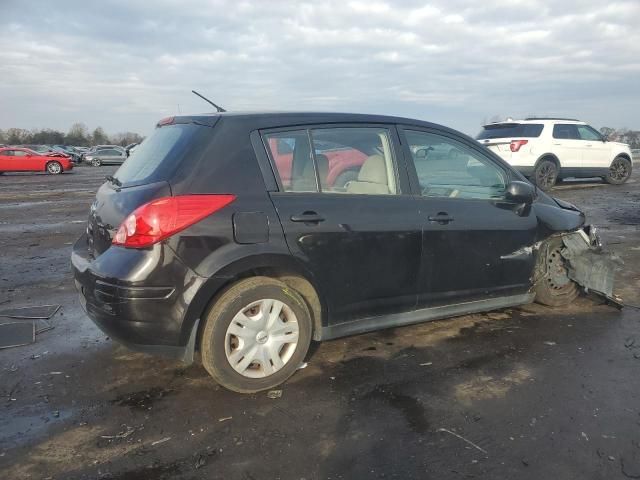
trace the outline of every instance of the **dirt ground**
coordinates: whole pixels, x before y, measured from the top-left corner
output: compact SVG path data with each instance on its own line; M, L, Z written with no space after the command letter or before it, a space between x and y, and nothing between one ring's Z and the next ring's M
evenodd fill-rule
M424 479L599 479L640 478L640 281L640 174L621 187L585 182L558 185L552 193L585 209L589 222L598 225L605 241L626 263L616 290L631 305L621 311L582 298L569 308L555 310L535 305L378 332L317 345L307 366L281 387L281 397L233 394L217 386L199 365L186 367L174 361L131 352L109 340L82 314L70 274L69 259L72 242L82 233L95 190L112 168L83 167L64 175L8 174L0 177L0 308L49 304L63 305L53 320L55 328L38 336L36 344L0 351L0 477L8 479L278 479L350 479L373 478Z

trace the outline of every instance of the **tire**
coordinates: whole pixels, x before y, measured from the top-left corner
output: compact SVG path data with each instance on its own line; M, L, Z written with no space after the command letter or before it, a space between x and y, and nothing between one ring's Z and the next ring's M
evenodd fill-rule
M63 172L62 166L59 162L55 161L51 161L46 164L46 169L47 173L52 174L59 174Z
M201 350L202 364L215 381L227 389L241 393L252 393L272 388L284 382L298 369L308 351L312 335L312 324L310 312L302 297L284 283L268 277L252 277L235 283L216 299L207 312L201 340ZM277 317L272 316L276 308L280 310ZM277 338L274 333L277 329L280 333ZM263 316L263 311L272 313ZM297 340L294 334L297 326Z
M91 160L91 164L92 166L97 167L101 166L102 162L101 163L100 159L95 158Z
M532 180L541 190L546 191L550 190L556 183L558 175L558 166L553 160L547 159L541 159L535 167Z
M534 288L535 294L535 301L541 304L554 307L564 306L568 305L575 300L579 294L579 290L578 286L575 282L568 278L564 259L560 252L563 247L562 239L553 239L543 254L545 255L545 265L543 266L545 273L539 280Z
M624 157L618 155L613 161L605 178L605 181L610 184L619 185L624 183L628 180L631 175L632 171L632 165L630 161Z
M335 181L333 186L339 188L346 188L347 184L352 181L356 181L358 177L358 172L353 170L347 170L336 177Z

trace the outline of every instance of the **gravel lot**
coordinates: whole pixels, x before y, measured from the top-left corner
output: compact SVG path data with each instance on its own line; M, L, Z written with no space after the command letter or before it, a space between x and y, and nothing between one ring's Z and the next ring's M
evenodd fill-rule
M283 385L281 398L269 398L266 393L242 396L220 389L198 364L188 367L172 361L130 352L109 340L85 317L78 304L69 269L70 246L82 232L95 189L116 167L82 167L64 175L16 174L0 175L0 308L58 303L63 307L54 319L55 329L38 336L36 344L0 351L0 474L7 479L256 479L358 479L362 478L437 479L479 478L504 479L597 479L640 478L640 312L632 306L619 310L581 298L568 309L551 309L535 305L391 330L323 343L310 356L308 366ZM640 175L635 174L629 183L619 187L587 182L563 183L552 193L585 209L589 222L599 226L605 242L626 261L617 290L627 303L640 306Z

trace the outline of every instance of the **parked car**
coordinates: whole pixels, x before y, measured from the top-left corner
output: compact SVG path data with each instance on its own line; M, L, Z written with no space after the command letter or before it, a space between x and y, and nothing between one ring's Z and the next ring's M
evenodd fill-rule
M81 159L81 155L73 149L73 147L62 145L54 145L50 147L55 151L68 155L75 164L80 163Z
M632 171L632 157L629 145L616 142L611 142L594 128L579 120L556 118L527 118L523 120L510 120L485 125L476 138L482 143L530 179L541 189L548 190L560 179L571 177L586 178L599 177L611 184L622 184L628 180Z
M126 152L124 148L118 145L98 145L90 147L86 152L81 154L81 161L86 161L86 157L98 151L103 150L118 150L126 154Z
M93 166L99 166L105 164L112 164L116 165L121 164L127 159L127 155L125 151L118 149L102 148L85 154L85 161Z
M47 153L43 154L29 149L17 147L6 147L0 149L0 174L7 172L21 172L25 171L46 172L50 174L58 174L72 170L73 164L70 158L56 153Z
M312 339L318 341L445 317L519 305L535 300L551 306L570 304L579 293L562 252L572 253L571 272L592 267L579 264L599 241L594 228L584 227L585 215L572 205L539 192L515 169L471 138L448 128L417 120L374 115L321 113L221 114L165 118L126 163L100 187L90 211L86 232L74 245L71 261L82 304L90 317L108 335L135 349L172 355L191 363L198 348L205 368L219 384L238 392L253 392L274 387L294 373L307 354ZM323 145L363 157L354 179L342 186L330 181L330 161ZM282 143L289 146L286 167L280 158ZM582 275L584 287L595 289L588 274Z

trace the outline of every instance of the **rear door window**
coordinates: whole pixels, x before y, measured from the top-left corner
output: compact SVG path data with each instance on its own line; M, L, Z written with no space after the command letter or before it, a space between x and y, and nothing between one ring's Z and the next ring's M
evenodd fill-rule
M581 139L579 135L575 124L555 124L553 128L553 138L558 139L570 139L577 140Z
M143 141L117 171L115 177L126 186L137 185L167 180L179 165L191 155L201 154L203 144L208 142L212 134L212 127L190 124L177 124L158 127L148 138ZM111 150L114 155L121 155L119 151ZM105 155L104 151L99 151L97 155Z
M502 123L504 124L499 124L485 125L482 131L477 135L476 139L481 140L501 138L512 138L516 137L525 138L535 138L541 135L544 125L540 124Z
M385 128L367 127L342 127L338 128L317 128L265 134L265 141L284 192L311 192L357 194L390 195L399 193L396 171L389 130ZM283 144L287 145L291 149L280 149Z

